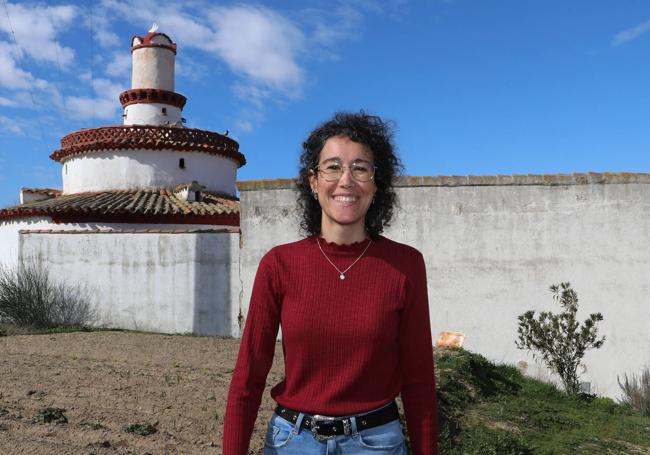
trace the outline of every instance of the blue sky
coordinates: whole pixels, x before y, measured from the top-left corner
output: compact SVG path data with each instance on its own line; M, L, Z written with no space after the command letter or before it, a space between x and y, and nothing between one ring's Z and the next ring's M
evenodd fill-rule
M310 129L337 110L366 110L396 122L396 142L408 175L475 175L592 172L650 172L650 2L643 0L383 0L239 2L191 1L162 6L151 0L128 2L122 0L42 2L0 0L0 207L16 203L20 187L60 187L60 165L48 157L59 145L60 137L81 128L122 123L118 94L130 86L130 37L145 34L154 21L178 44L176 91L189 97L184 112L188 126L220 132L227 130L238 142L249 163L239 170L238 180L295 177L300 144Z

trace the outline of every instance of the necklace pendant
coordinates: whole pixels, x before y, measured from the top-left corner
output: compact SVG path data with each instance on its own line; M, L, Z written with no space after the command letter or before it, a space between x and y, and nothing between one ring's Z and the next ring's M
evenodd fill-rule
M345 279L345 276L342 272L339 277L342 281L343 280Z

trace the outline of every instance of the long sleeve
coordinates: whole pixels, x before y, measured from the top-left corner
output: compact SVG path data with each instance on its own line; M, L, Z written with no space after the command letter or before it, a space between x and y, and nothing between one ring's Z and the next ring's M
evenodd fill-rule
M223 455L246 455L266 382L267 375L272 364L280 317L280 306L277 285L275 278L275 263L273 250L262 258L255 279L245 327L235 368L229 391L224 422L223 443Z
M434 363L429 315L426 272L424 258L418 253L407 278L405 306L401 316L399 337L400 349L400 361L402 372L402 385L401 394L404 406L413 455L436 455L438 431L437 422L437 404L435 388Z

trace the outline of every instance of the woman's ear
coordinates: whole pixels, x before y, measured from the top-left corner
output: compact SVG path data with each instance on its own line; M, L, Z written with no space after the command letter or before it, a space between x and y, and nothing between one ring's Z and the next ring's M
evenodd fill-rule
M308 175L309 180L311 189L314 193L318 191L318 183L317 174L313 170L309 170Z

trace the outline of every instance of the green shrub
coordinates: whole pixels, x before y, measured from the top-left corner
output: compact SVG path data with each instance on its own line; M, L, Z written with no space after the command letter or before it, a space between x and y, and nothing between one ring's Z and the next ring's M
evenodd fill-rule
M601 313L593 313L580 325L576 318L578 306L578 296L567 281L558 285L553 285L549 288L553 294L553 298L558 301L563 309L562 313L542 312L535 320L535 312L531 310L519 316L517 348L531 350L534 356L539 356L548 367L558 374L566 392L572 395L578 395L580 391L579 384L579 377L577 369L587 349L599 349L605 341L605 337L598 339L597 322L602 321L603 317Z
M54 407L48 407L38 411L36 415L36 421L43 423L50 423L52 422L61 424L69 422L65 414L65 409Z
M147 436L158 432L156 424L152 425L148 423L134 423L136 424L131 424L124 427L124 431L142 436Z

